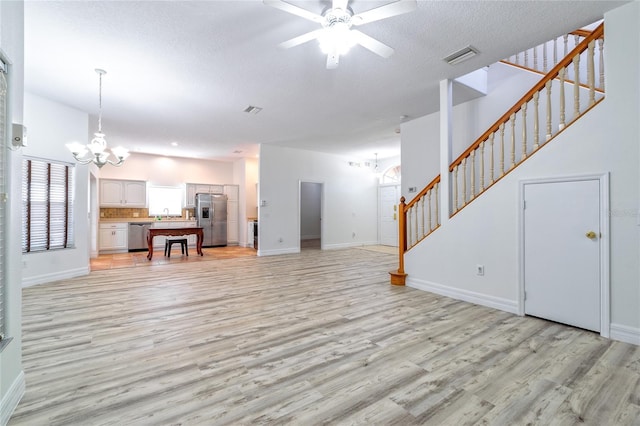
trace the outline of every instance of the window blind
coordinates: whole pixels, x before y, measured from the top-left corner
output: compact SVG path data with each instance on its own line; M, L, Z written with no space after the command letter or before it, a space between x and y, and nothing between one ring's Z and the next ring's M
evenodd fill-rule
M22 231L22 253L72 247L74 241L73 228L73 166L39 159L25 158L23 162L22 197L23 218Z

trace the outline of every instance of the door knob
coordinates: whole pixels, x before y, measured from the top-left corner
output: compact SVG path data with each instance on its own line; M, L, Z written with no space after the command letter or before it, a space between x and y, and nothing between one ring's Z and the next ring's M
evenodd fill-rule
M589 231L586 233L586 237L590 239L595 239L596 237L596 233L593 231Z

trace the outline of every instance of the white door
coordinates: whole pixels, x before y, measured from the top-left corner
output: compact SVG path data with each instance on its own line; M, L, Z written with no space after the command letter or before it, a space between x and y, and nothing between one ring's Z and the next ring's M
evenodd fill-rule
M525 314L534 316L595 331L600 331L601 308L600 297L600 231L600 183L598 179L585 180L524 184L524 210L523 217Z
M391 185L389 186L380 186L379 191L380 196L379 196L380 244L389 246L398 247L398 206L400 195L400 185Z

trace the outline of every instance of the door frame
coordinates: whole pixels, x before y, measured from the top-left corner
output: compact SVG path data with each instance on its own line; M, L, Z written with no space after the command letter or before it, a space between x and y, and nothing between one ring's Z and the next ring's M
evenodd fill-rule
M601 235L599 239L600 249L600 335L609 339L610 331L610 254L609 185L609 172L597 174L571 175L555 177L524 179L519 180L518 227L518 303L518 315L525 316L525 302L524 298L525 284L524 268L525 264L524 242L524 202L525 186L529 184L573 182L579 181L598 180L600 189L600 231Z
M300 179L298 182L298 212L297 219L298 217L297 232L297 244L298 252L301 252L301 228L302 200L302 196L301 192L303 183L311 183L320 185L320 228L321 250L325 250L325 230L323 217L324 219L325 215L325 182L311 179Z

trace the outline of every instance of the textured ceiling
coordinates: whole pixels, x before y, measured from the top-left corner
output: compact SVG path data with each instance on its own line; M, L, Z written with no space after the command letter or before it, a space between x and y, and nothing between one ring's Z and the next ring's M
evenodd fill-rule
M202 158L225 159L257 155L257 144L269 143L363 158L384 157L399 154L399 135L395 133L403 116L415 118L438 110L438 81L457 77L529 47L603 18L603 13L625 2L607 1L419 1L416 11L358 27L361 31L394 48L396 53L386 60L356 45L333 71L325 69L326 60L315 41L286 50L276 48L279 43L317 28L317 24L264 5L261 0L225 1L25 1L25 90L93 114L90 129L96 129L98 80L94 68L108 70L103 82L103 128L110 146L122 145L135 152ZM476 58L452 67L441 59L468 44L482 52ZM349 2L355 14L390 2L353 0ZM331 2L316 0L291 2L319 14ZM257 116L242 112L250 104L264 108Z

